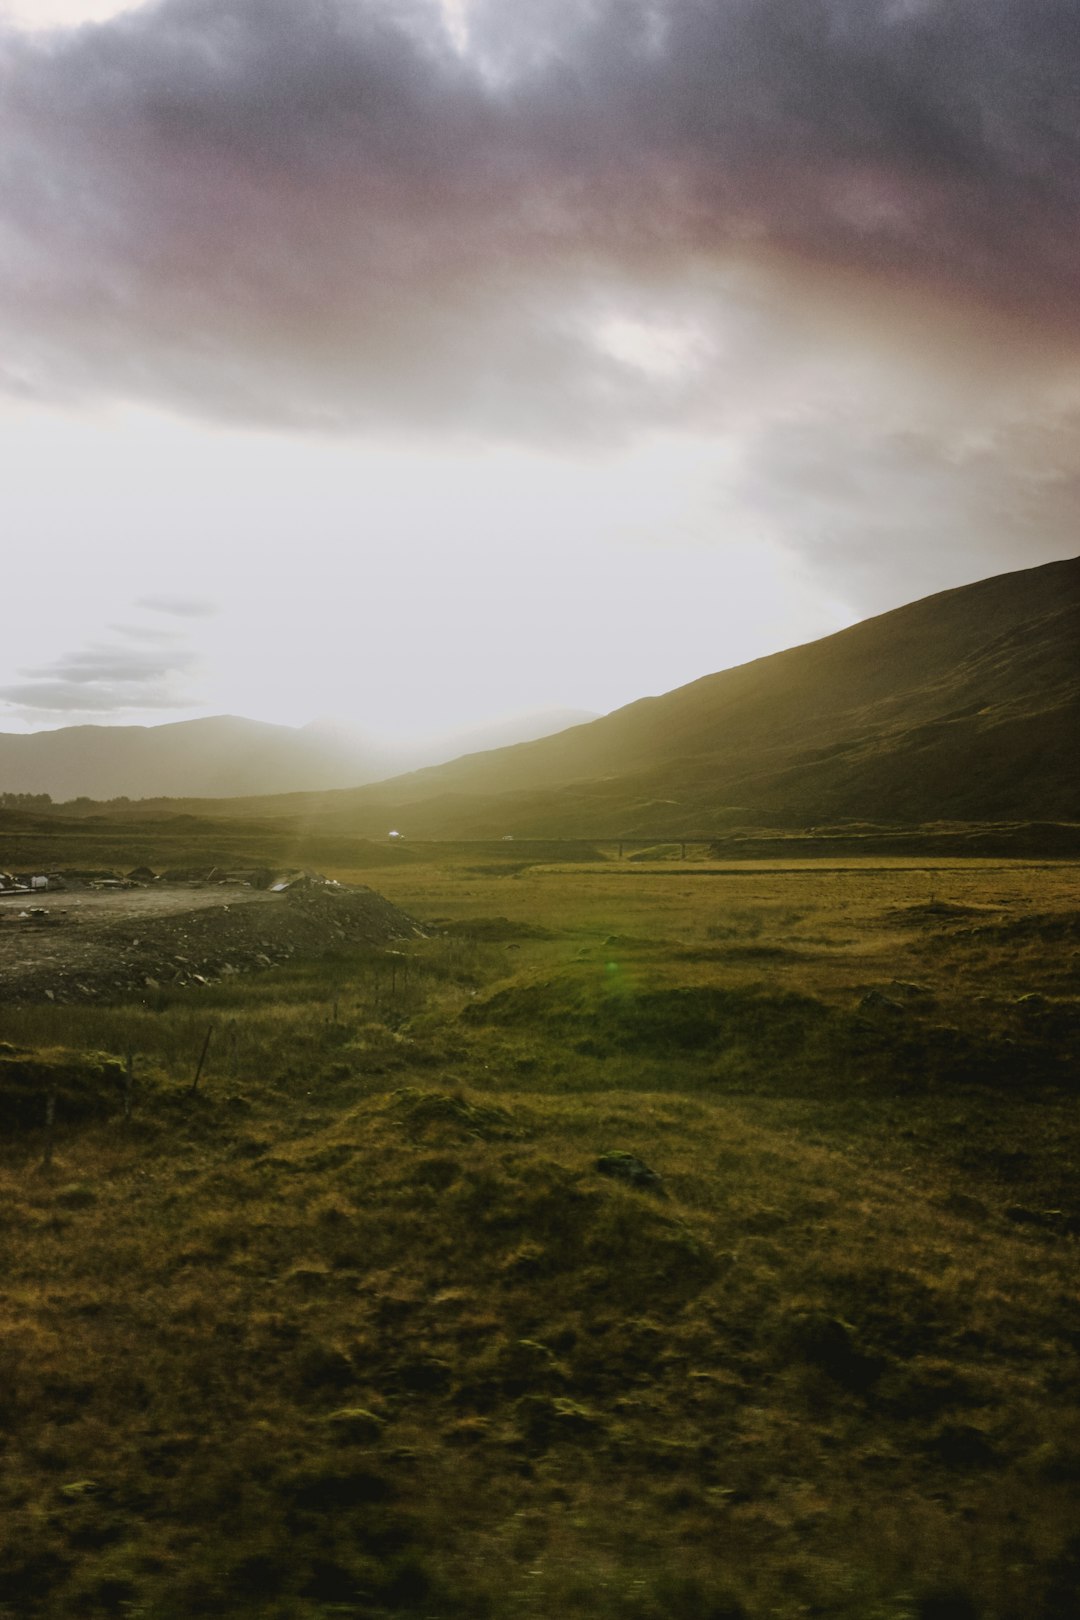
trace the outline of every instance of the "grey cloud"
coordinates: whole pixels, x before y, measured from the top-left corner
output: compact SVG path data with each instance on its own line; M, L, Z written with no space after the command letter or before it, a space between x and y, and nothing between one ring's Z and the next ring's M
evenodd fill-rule
M63 681L12 683L0 688L0 700L14 709L17 717L40 720L43 716L60 716L70 713L110 715L130 709L166 710L185 707L184 700L176 696L142 690L135 692L126 687L97 686L90 688Z
M74 712L109 714L128 709L166 709L186 706L191 700L182 689L182 679L199 662L193 649L178 645L169 650L123 646L89 646L66 655L45 666L21 670L24 680L0 687L0 701L17 706L24 712L59 714Z
M100 27L52 37L0 34L4 95L0 165L0 326L7 372L25 392L151 399L202 414L320 429L407 425L532 439L685 419L736 393L744 378L720 367L663 385L595 344L597 312L640 297L711 320L706 277L729 259L790 271L787 299L797 303L839 271L875 288L883 311L901 288L1040 320L1072 346L1080 342L1074 297L1080 266L1080 35L1073 0L530 0L481 0L473 7L470 53L455 52L437 6L424 0L161 0Z
M944 435L910 427L885 428L849 415L772 424L749 444L735 478L717 497L718 513L729 524L759 528L779 539L796 533L804 564L860 616L887 610L898 602L967 582L978 575L1007 571L1025 559L1067 558L1077 553L1076 514L1080 497L1080 412L1066 410L1041 419L1003 420L992 430L969 435L961 428Z
M163 675L191 665L194 660L190 650L177 650L168 658L138 651L122 649L94 648L71 654L45 667L28 669L23 672L33 678L58 678L74 684L87 684L117 682L136 683L157 680Z

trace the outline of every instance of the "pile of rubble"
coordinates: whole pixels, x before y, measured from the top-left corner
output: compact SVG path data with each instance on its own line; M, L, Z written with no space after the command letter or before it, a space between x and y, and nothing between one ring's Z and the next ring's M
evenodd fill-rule
M85 926L75 911L12 917L0 931L0 1002L73 1002L112 998L169 987L203 986L236 974L258 971L296 959L315 957L354 945L380 946L424 934L420 924L370 889L311 882L276 894L226 891L217 903L186 909L180 896L177 909L151 914L137 910L137 896L120 895L105 921Z

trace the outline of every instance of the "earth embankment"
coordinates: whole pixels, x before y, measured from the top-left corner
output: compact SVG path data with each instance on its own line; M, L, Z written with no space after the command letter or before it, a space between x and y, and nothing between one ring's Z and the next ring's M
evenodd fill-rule
M50 895L32 903L29 896L0 901L0 1002L85 1001L130 994L133 990L209 984L231 974L258 971L296 958L319 956L350 944L384 945L424 933L419 924L370 888L326 884L275 894L224 886L159 886L115 892Z

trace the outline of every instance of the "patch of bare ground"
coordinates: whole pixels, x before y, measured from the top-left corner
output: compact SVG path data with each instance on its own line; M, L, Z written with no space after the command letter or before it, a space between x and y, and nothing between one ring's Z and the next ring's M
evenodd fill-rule
M377 945L421 936L420 924L369 888L321 884L276 894L235 887L156 886L107 894L65 894L60 903L28 904L26 899L5 902L0 913L0 994L7 1003L101 999L170 986L202 986L230 976L353 945Z

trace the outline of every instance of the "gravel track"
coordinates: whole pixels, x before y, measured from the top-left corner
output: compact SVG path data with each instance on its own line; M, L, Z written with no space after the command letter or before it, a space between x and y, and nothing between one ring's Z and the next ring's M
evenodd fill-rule
M215 982L232 974L256 971L299 957L315 957L351 944L381 945L424 934L419 924L370 889L332 885L298 888L277 895L238 887L177 885L103 893L88 891L0 899L0 1003L95 1001L171 985L194 986Z

